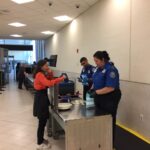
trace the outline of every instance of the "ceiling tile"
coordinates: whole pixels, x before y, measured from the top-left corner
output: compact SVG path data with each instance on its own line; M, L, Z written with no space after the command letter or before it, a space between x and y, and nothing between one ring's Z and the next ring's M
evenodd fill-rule
M66 25L66 22L60 22L53 19L53 17L54 17L62 15L67 15L72 18L75 18L88 9L91 5L95 4L98 0L51 0L52 4L50 7L49 4L50 0L37 0L34 2L21 5L19 5L15 3L10 0L0 0L0 38L10 38L9 35L12 34L22 34L23 38L36 39L41 39L46 38L49 36L41 34L41 31L48 30L54 31L54 32L61 29L62 27ZM18 28L8 26L8 24L14 22L20 22L28 25L26 27ZM78 10L76 7L77 3L78 5L79 3L80 7Z

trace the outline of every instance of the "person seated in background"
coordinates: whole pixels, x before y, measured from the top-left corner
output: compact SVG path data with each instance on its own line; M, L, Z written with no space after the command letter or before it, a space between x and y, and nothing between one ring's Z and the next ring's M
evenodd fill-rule
M17 75L18 81L18 89L22 89L22 85L24 82L26 73L25 70L25 66L22 64L21 64Z
M79 82L82 82L83 86L83 99L86 100L86 94L91 88L93 83L92 78L95 68L95 67L90 64L89 63L87 58L86 57L82 57L80 60L80 62L83 67L80 75Z

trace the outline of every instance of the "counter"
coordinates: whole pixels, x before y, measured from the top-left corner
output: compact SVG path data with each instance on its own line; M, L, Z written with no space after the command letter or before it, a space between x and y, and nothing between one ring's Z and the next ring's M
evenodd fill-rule
M50 114L52 133L53 137L58 136L61 129L65 132L65 150L92 150L90 149L97 150L112 150L112 117L109 115L107 115L95 116L95 112L94 108L88 109L87 109L85 105L79 104L75 105L73 105L73 106L70 110L64 111L59 111L57 112L50 108Z

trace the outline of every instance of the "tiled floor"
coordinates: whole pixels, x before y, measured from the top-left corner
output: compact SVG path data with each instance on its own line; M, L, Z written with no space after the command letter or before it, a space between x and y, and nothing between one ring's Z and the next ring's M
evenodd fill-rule
M0 150L35 150L36 148L36 135L37 123L37 119L32 116L33 99L33 95L29 92L24 89L25 90L18 90L17 88L17 84L12 80L5 90L0 96ZM50 139L50 140L52 144L52 149L50 150L64 150L64 139L57 141Z

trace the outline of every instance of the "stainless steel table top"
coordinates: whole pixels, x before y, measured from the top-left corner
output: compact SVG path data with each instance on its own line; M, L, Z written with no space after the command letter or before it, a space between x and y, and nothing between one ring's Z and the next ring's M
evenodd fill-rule
M73 120L85 118L90 118L95 116L95 109L93 108L87 109L85 105L79 104L75 104L75 106L74 104L70 110L62 111L60 111L57 113L64 122L71 120Z

